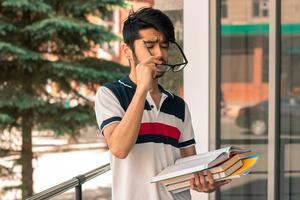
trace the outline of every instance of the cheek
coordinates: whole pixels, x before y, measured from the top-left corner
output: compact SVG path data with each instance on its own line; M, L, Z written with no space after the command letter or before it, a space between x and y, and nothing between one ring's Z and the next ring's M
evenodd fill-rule
M137 50L135 51L135 55L136 59L140 62L146 59L151 56L149 52L147 50L141 49L143 50Z
M164 51L163 52L163 58L166 60L168 60L169 54L167 50L166 50Z
M135 58L138 63L146 59L147 57L145 55L135 54Z

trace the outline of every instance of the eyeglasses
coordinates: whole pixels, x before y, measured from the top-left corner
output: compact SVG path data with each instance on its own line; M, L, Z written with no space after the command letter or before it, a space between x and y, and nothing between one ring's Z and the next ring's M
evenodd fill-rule
M170 53L168 61L169 63L165 63L157 65L161 71L167 72L167 70L168 72L171 68L173 72L178 72L185 68L185 67L188 63L188 61L182 49L179 44L174 41L175 42L169 42L168 52ZM144 42L146 47L150 55L152 55L152 54L150 50L147 46L145 40ZM173 63L171 65L170 61L171 62ZM180 53L180 55L177 54ZM183 59L183 63L182 61Z

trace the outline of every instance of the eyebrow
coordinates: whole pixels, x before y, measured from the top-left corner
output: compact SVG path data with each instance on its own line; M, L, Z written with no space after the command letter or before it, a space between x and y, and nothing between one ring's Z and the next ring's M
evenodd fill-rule
M144 43L150 44L157 43L159 42L158 39L154 39L156 40L144 40L143 39ZM165 40L163 41L161 42L163 43L169 43Z

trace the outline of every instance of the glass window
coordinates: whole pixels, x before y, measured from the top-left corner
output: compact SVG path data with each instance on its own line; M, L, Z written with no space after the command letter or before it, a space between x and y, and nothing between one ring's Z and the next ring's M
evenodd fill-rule
M252 7L252 16L255 17L268 17L269 15L269 0L253 0Z
M293 200L300 199L300 195L299 191L300 185L300 164L299 159L300 147L299 143L300 135L300 78L300 15L299 11L300 7L300 1L292 0L281 0L281 33L282 37L281 46L281 101L280 118L281 122L280 141L281 146L280 147L281 156L280 161L280 199L285 200Z
M259 7L260 9L259 2L258 0L254 0L253 3L253 8L252 13L253 11L253 17L259 17L260 10Z
M223 0L221 1L221 5L222 9L221 7L222 11L221 16L223 18L227 18L228 16L228 9L227 0Z
M221 147L232 145L248 148L253 151L261 154L259 161L250 175L234 181L227 186L222 188L218 199L231 200L238 200L242 199L250 200L267 199L267 157L268 159L267 144L268 110L268 52L269 39L268 22L263 13L262 1L253 1L252 7L247 1L228 1L228 9L232 10L230 18L221 21L221 64L218 69L221 74L221 87L220 94L221 98L220 107L220 141ZM224 12L223 7L221 7L221 12Z

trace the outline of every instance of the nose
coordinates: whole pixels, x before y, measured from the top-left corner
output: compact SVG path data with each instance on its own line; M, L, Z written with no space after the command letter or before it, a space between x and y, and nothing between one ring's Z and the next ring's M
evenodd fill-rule
M161 46L159 45L155 45L154 52L153 50L153 55L160 58L163 58L163 50Z

